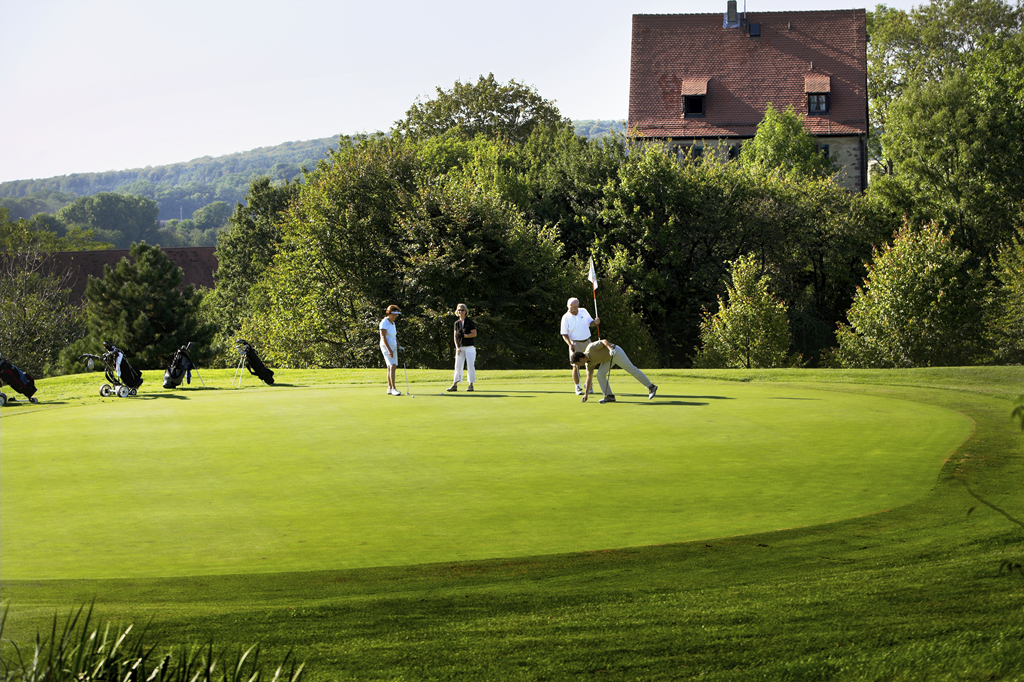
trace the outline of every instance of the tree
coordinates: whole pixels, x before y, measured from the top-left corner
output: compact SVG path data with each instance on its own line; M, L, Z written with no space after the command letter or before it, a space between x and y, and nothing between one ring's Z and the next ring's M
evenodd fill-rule
M159 210L155 201L139 196L102 192L91 196L81 197L59 211L57 217L70 227L77 227L84 230L91 230L100 238L114 243L117 248L126 248L133 242L151 239L156 235Z
M954 245L970 250L979 263L994 254L998 246L1010 238L1024 213L1024 180L1019 166L1024 147L1024 41L1021 30L1022 9L998 0L940 0L907 13L884 10L872 19L869 89L873 119L881 125L880 152L885 162L885 175L873 182L872 191L895 212L908 216L915 226L937 221L952 235Z
M247 312L249 290L268 268L274 256L279 250L282 236L280 223L299 190L300 181L276 183L266 176L251 181L244 204L238 203L228 221L228 228L220 232L216 252L218 267L215 276L217 284L213 293L205 298L203 306L208 318L215 321L221 331L222 350L232 347L235 334Z
M996 362L1008 364L1024 364L1024 228L1020 228L1012 240L1003 246L998 252L995 267L995 277L998 285L993 289L993 300L988 310L989 316L987 327Z
M191 219L196 229L203 230L208 230L222 227L227 224L228 220L232 213L230 208L226 202L220 201L215 201L196 210L192 215Z
M395 122L394 130L413 139L422 139L443 134L451 129L465 137L473 137L478 134L515 142L523 142L537 126L571 125L570 121L562 117L554 103L541 97L534 88L513 80L506 84L497 83L492 73L485 77L481 75L475 84L457 81L449 91L436 88L437 98L423 102L417 100L408 110L404 119Z
M773 295L769 276L761 274L761 268L754 254L749 254L730 263L731 283L726 285L728 301L718 298L718 312L712 314L706 310L701 325L701 348L694 360L694 366L712 368L767 368L793 365L796 361L788 355L791 339L786 305Z
M790 106L785 112L779 112L769 102L763 119L759 124L754 138L744 143L741 148L740 157L741 164L768 169L782 169L787 175L792 174L803 176L828 176L836 171L835 164L826 156L819 152L816 138L806 130L802 120Z
M388 303L398 303L403 307L402 343L411 349L410 362L418 366L445 367L451 363L451 325L455 303L466 302L487 340L488 353L479 359L480 367L562 366L566 363L551 331L562 311L569 284L554 231L531 224L506 196L505 141L480 138L467 141L438 137L418 143L400 138L363 140L353 148L342 150L306 178L282 225L281 251L248 297L255 314L247 318L242 332L261 342L281 365L294 366L372 366L380 363L376 327Z
M68 245L68 241L45 230L33 229L33 222L22 219L11 221L7 219L7 208L0 208L0 352L25 371L39 377L51 371L64 347L82 334L84 318L81 307L70 303L69 272L53 272L47 261L47 252Z
M778 294L790 307L797 351L809 358L834 343L832 332L849 305L873 240L892 233L884 215L865 199L846 192L826 177L786 175L780 170L730 163L711 157L681 163L660 145L633 147L614 178L606 183L593 233L596 251L656 341L661 366L686 366L699 344L701 311L713 308L728 271L728 263L747 253L757 253L764 268L774 273Z
M862 288L858 289L848 316L850 325L840 324L837 332L838 348L835 358L838 364L849 367L900 367L943 366L973 364L984 357L985 284L981 275L969 268L970 254L965 250L956 248L937 224L930 224L918 230L906 223L897 233L892 244L877 249Z
M910 84L938 82L951 73L960 71L975 50L991 38L1001 40L1020 32L1022 9L1001 0L933 0L907 12L880 5L868 17L868 88L870 115L873 125L881 132L888 129L888 108L900 99Z
M201 322L199 315L200 296L191 284L179 290L182 280L182 271L157 247L138 242L130 247L131 260L124 258L113 268L105 265L103 279L89 277L86 288L86 338L68 347L60 357L65 370L72 371L77 367L76 358L86 352L97 353L105 340L128 352L134 367L141 369L153 369L165 367L178 347L191 341L196 343L197 351L192 357L202 363L214 333L214 326Z

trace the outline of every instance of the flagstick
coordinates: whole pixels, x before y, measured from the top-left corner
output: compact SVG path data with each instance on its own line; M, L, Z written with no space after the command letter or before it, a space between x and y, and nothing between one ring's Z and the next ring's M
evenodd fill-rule
M597 309L596 291L596 287L593 288L594 306L594 317L599 319L599 315ZM601 338L600 327L599 321L597 324L597 328L599 340Z

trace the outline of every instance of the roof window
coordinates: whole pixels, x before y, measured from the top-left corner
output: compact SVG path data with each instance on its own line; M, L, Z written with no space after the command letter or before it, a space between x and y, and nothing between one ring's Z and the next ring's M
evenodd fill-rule
M682 108L683 118L695 118L704 117L706 114L705 102L706 98L708 79L704 78L698 79L684 79L681 84Z

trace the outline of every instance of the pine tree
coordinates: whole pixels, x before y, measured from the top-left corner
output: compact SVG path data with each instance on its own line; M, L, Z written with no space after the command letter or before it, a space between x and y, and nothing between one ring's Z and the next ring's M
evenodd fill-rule
M181 271L159 248L142 243L133 244L130 249L131 260L124 258L113 268L105 265L103 279L88 278L85 295L87 302L86 313L87 337L66 349L61 358L65 370L76 371L75 359L84 352L98 353L106 340L125 351L137 369L155 369L165 367L178 347L192 341L197 349L193 356L198 359L213 338L214 327L200 321L199 308L202 296L190 285L179 289L183 276Z

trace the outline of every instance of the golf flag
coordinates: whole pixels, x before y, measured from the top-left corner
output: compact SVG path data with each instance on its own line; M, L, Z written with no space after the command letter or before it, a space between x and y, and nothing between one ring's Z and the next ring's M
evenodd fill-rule
M591 256L589 264L589 269L588 280L592 283L594 299L594 317L598 318L596 295L596 290L598 286L596 273L593 260ZM600 337L600 327L598 323L597 329L599 339Z

